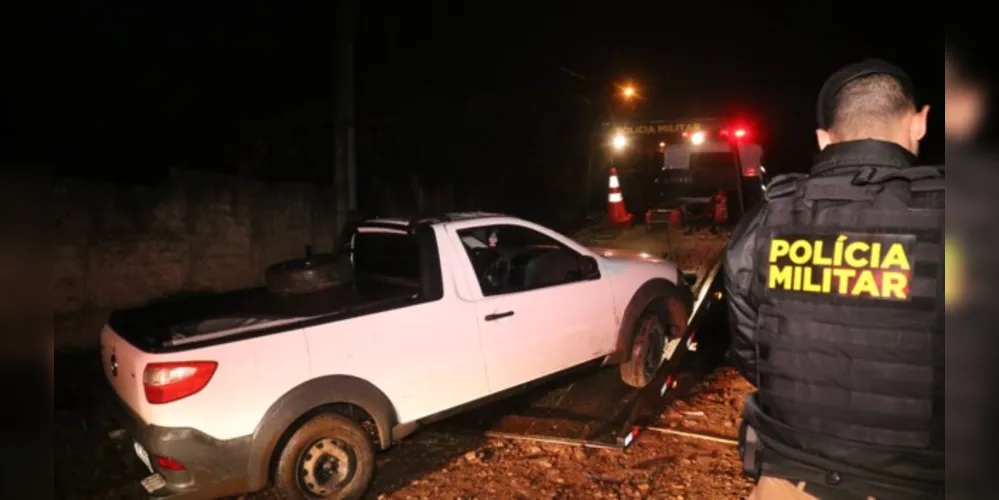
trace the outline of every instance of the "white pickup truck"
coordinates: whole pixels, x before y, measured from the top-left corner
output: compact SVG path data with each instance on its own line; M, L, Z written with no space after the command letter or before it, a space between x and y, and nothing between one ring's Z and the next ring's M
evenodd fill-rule
M121 403L122 424L132 433L136 453L152 473L143 483L154 497L212 498L260 490L273 483L291 498L357 498L363 494L374 475L374 455L427 424L588 363L620 364L623 383L642 388L680 343L691 306L691 297L675 264L637 253L595 252L554 231L520 219L495 214L465 213L420 220L374 219L350 225L335 249L350 261L355 276L353 284L310 295L277 296L263 288L164 302L113 314L100 339L105 375Z

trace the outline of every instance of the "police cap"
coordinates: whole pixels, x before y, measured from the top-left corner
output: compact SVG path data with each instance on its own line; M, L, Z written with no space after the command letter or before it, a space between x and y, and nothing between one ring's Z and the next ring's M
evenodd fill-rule
M911 79L906 72L894 64L878 59L868 59L861 62L850 64L838 70L826 80L820 91L817 106L817 117L818 127L822 129L828 129L832 124L835 102L834 98L837 92L850 82L863 77L879 74L889 75L896 79L907 94L915 96L915 91Z

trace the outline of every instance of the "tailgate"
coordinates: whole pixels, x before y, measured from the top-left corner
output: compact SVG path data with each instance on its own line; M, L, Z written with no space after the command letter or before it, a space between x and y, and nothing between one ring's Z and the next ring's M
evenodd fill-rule
M105 326L102 331L100 340L102 365L105 376L116 394L133 413L140 414L139 409L145 402L145 396L143 384L143 372L145 364L144 353L133 346L121 337L109 326Z

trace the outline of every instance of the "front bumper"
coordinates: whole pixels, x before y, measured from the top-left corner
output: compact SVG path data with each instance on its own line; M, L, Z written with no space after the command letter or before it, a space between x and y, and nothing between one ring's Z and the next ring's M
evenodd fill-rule
M226 440L217 440L195 429L162 427L145 423L116 396L114 402L116 418L131 438L140 444L149 454L152 468L165 479L167 485L151 493L151 499L207 499L235 495L248 492L248 467L252 436L247 436ZM156 456L169 457L183 464L187 470L181 471L163 470L156 462Z

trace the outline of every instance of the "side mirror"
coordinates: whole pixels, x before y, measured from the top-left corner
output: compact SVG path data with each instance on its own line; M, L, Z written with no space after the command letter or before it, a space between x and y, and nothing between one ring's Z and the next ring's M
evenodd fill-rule
M594 257L586 256L580 256L580 269L583 280L592 280L599 279L601 276L597 261Z

